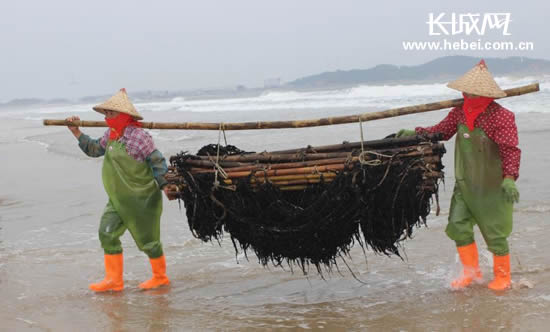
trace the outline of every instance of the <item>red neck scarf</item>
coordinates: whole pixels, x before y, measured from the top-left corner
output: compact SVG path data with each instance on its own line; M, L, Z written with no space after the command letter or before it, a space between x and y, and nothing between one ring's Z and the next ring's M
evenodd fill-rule
M485 111L488 106L494 99L494 98L480 96L475 98L468 97L463 93L464 98L463 109L465 115L467 127L471 132L474 128L474 123L478 116Z
M105 118L105 120L110 129L110 135L109 137L112 141L121 137L123 133L125 128L129 126L142 127L141 123L137 121L129 115L125 113L119 113L116 117L112 118Z

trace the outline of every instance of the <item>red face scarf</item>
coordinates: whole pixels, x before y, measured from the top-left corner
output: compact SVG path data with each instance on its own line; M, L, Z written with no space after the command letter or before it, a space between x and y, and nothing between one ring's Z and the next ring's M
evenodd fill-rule
M463 92L464 101L463 106L463 110L465 115L467 127L471 132L474 128L474 123L477 118L487 107L494 99L494 98L480 96L475 98L467 97Z
M112 140L117 139L121 137L124 129L128 126L142 127L141 123L137 121L129 115L125 113L119 113L116 117L112 118L105 118L105 120L108 125L110 129L110 134L109 138Z

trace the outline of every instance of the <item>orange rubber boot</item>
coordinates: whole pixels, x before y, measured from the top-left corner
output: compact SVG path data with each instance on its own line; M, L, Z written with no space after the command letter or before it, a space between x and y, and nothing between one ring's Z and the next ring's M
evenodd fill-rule
M509 254L504 256L500 256L494 255L493 257L494 263L493 268L494 276L494 280L489 283L488 287L493 290L503 290L509 288L511 285L510 260Z
M166 268L165 255L157 258L150 258L151 268L152 266L153 277L150 279L140 284L139 287L142 289L151 289L170 284L170 281L166 275Z
M481 281L482 277L482 274L479 268L478 255L477 247L475 241L473 243L465 246L457 247L460 259L463 266L463 270L462 275L458 278L452 281L451 286L454 289L461 289L470 285L474 281Z
M120 291L124 288L123 275L123 254L116 254L112 255L104 254L105 274L105 278L101 282L88 285L90 289L97 292L114 291Z

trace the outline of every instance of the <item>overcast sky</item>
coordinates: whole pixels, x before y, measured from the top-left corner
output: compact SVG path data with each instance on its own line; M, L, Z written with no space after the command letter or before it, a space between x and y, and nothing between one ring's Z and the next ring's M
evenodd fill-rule
M285 81L325 71L366 68L383 63L402 65L419 64L443 55L456 54L495 56L504 57L514 55L550 59L549 22L550 5L548 1L476 1L464 0L453 2L433 1L259 0L132 1L96 0L92 1L52 0L47 1L3 0L0 4L0 76L2 81L0 101L25 97L75 97L100 94L111 94L122 86L130 90L174 90L213 87L227 87L243 84L250 87L261 86L265 78L278 77ZM529 41L534 43L536 50L525 52L464 52L404 51L402 41L430 41L438 38L428 35L427 19L430 12L464 13L511 12L510 37L488 36L492 40ZM455 41L462 37L450 36Z

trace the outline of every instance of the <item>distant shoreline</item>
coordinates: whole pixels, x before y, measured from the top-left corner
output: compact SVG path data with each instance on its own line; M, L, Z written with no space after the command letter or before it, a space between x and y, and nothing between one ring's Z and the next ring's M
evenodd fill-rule
M162 90L151 90L130 92L130 96L134 102L139 103L168 101L179 97L188 100L207 100L256 97L267 92L282 92L295 91L302 92L336 90L364 86L431 84L445 83L463 73L479 60L479 57L459 56L441 57L421 65L413 66L380 65L367 69L361 69L329 72L303 77L279 86L266 88L262 87L247 88L242 86L223 88L183 90L178 91ZM521 57L511 57L509 58L486 58L489 68L495 77L521 78L530 76L543 77L550 74L550 61L546 60ZM52 99L24 98L14 99L4 103L0 103L0 110L27 108L31 106L68 106L78 104L96 104L106 99L110 95L95 95L76 99L56 98Z

